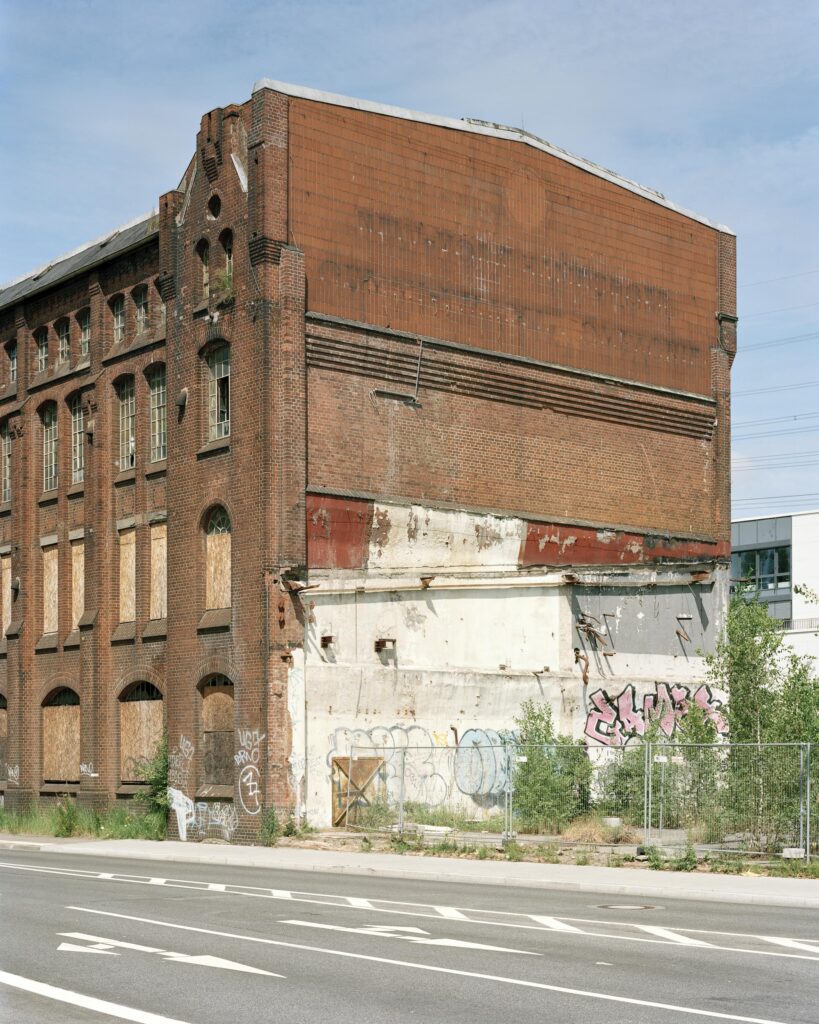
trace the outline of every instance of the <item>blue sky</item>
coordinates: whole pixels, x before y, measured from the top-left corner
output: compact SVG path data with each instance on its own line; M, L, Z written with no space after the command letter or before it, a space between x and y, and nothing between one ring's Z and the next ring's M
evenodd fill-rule
M207 109L248 98L254 80L269 77L451 116L474 116L516 125L666 193L674 201L732 227L739 235L740 352L734 370L734 515L741 516L819 507L819 5L814 1L703 0L636 2L485 0L424 2L196 0L70 0L1 0L0 5L0 282L15 277L153 207L159 195L176 184L190 156L199 119Z

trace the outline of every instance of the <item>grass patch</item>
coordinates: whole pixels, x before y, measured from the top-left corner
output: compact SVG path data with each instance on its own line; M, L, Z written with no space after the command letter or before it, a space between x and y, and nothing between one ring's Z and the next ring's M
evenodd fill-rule
M626 824L613 828L604 826L599 816L592 815L580 818L570 823L563 831L563 836L567 841L599 845L635 844L640 842L641 834Z
M165 836L165 812L146 811L130 807L114 807L101 812L79 806L73 799L64 798L50 806L40 806L22 814L13 813L0 810L0 831L16 834L48 835L63 838L84 836L105 839L137 839L162 840Z
M514 841L510 841L504 844L504 851L506 859L510 861L517 862L524 860L524 849L521 845Z

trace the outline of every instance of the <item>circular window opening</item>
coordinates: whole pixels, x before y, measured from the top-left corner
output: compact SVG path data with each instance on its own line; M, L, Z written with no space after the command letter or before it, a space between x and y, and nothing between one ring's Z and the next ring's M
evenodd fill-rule
M210 199L208 203L208 208L209 214L212 219L216 219L219 217L221 210L221 201L218 195L214 194Z

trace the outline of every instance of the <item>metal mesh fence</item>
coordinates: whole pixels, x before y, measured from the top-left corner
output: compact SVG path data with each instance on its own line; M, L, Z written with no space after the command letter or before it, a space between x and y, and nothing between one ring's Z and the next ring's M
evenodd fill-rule
M354 747L348 755L334 758L334 824L370 830L480 833L493 839L530 838L603 844L620 841L646 845L683 846L690 842L700 849L776 855L786 848L801 849L806 856L819 853L819 748L806 744L725 744L640 743L619 748L587 747L565 743L550 745L522 745L511 742L501 745L482 744L433 747Z

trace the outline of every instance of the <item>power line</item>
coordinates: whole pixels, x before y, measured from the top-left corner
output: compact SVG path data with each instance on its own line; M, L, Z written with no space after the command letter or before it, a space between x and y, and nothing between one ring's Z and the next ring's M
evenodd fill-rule
M746 434L732 435L732 440L736 441L753 439L765 437L789 435L810 432L819 431L819 426L810 426L808 427L776 430L770 431L757 432L750 434Z
M789 344L800 343L804 341L813 340L819 338L819 332L813 332L802 335L793 336L745 345L741 345L739 350L740 354L771 347L777 347Z
M779 501L789 499L819 497L819 492L804 492L800 493L777 495L766 495L749 498L744 498L734 499L735 503L743 503L759 501Z
M731 392L733 397L785 391L819 386L819 381L811 381L807 382L754 389L744 389Z
M786 312L819 306L819 302L812 303L780 308L748 314L744 314L741 319L745 320L766 315L771 315L777 313Z
M748 421L735 422L733 426L738 427L747 426L751 426L768 423L787 422L799 420L815 418L819 417L819 413L805 413L786 416L752 420Z
M819 273L819 269L815 269L779 277L746 283L738 285L738 289L741 289L758 286L763 284L772 283L783 281Z
M819 449L816 450L802 451L791 450L786 452L765 454L743 457L748 459L748 461L758 462L771 460L784 459L798 456L801 457L819 457Z
M815 466L819 466L819 460L810 460L812 461L794 462L783 462L752 466L732 466L732 473L751 471L758 471L775 472L779 470L802 468L807 468Z

